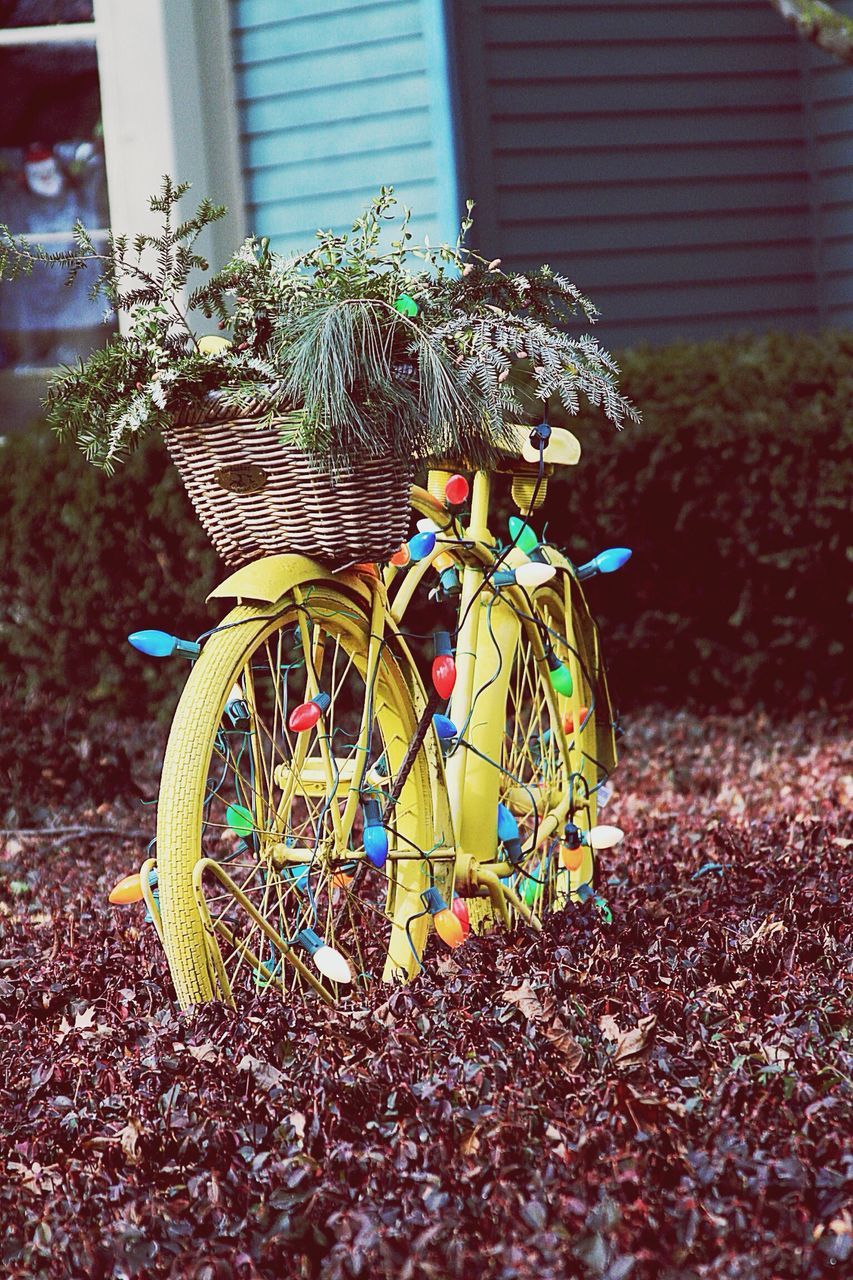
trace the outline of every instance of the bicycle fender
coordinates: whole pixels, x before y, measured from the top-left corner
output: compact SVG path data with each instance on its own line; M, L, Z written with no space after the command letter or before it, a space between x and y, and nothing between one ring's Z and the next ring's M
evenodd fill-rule
M212 590L206 599L235 599L273 604L289 591L308 582L329 582L354 590L366 600L370 599L370 589L355 572L333 572L312 558L296 554L279 554L261 558L238 569Z

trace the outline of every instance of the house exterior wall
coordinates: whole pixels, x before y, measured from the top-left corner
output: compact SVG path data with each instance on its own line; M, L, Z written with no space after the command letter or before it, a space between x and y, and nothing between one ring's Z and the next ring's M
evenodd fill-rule
M461 193L475 197L478 237L486 251L519 268L545 261L569 275L601 308L600 336L611 345L710 337L731 331L847 325L853 317L853 176L849 161L853 129L853 72L798 39L765 0L668 0L660 5L641 0L522 2L518 0L452 0L452 28L461 143Z
M413 210L412 228L417 238L448 239L458 230L455 172L442 6L439 0L286 0L232 0L232 24L249 226L258 234L269 235L275 248L285 251L308 247L318 226L345 231L382 184L391 186Z

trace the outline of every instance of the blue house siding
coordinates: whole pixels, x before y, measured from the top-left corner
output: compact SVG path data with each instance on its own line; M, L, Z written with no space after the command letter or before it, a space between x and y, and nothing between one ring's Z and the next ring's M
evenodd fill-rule
M269 235L277 249L288 251L309 246L318 225L344 231L382 184L391 186L413 210L413 231L436 241L454 236L458 225L444 32L440 0L232 0L235 65L238 80L249 225L259 234Z
M478 237L484 248L518 269L545 261L567 273L602 308L601 337L611 344L707 337L738 329L805 328L849 323L853 312L853 174L849 162L853 133L853 70L839 66L794 35L765 0L671 0L654 6L646 0L554 0L550 3L522 3L517 0L461 0L452 5L462 137L462 191L478 200Z

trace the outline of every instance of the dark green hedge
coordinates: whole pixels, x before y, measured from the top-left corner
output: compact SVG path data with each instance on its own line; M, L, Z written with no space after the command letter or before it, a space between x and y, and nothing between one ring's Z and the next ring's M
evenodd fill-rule
M216 616L203 602L216 578L216 559L194 517L182 487L159 441L150 441L111 479L89 466L77 450L57 444L45 428L33 434L8 438L0 449L0 548L4 584L0 604L0 672L8 688L11 675L22 694L38 695L56 710L67 702L97 704L104 712L150 716L161 714L187 673L182 663L146 659L132 651L125 638L130 631L151 625L179 634L196 635Z
M851 487L851 414L853 410L853 334L816 337L774 336L622 353L623 387L643 411L645 422L619 435L591 410L572 425L585 446L581 464L553 483L543 515L535 520L579 562L609 544L634 547L634 560L618 574L589 584L619 706L654 700L738 709L759 701L782 708L837 702L852 691L842 645L848 625L843 524ZM0 678L59 707L67 700L149 717L168 707L185 672L180 664L141 659L127 645L125 635L139 626L159 626L180 634L197 634L216 617L203 601L218 574L216 563L160 444L150 442L111 481L90 469L78 454L40 434L10 438L0 449L0 546L4 586L0 602Z
M851 695L851 665L842 645L849 633L848 568L844 535L853 477L853 334L777 335L622 352L622 388L643 411L644 423L616 435L594 412L585 413L572 424L584 450L579 466L553 486L544 511L551 535L579 563L607 545L633 546L635 557L621 572L589 583L590 604L599 620L618 704L661 701L738 709L759 701L779 708L831 704Z

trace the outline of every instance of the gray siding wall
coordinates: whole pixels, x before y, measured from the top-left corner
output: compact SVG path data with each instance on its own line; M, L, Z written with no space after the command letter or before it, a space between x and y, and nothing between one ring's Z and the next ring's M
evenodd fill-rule
M617 345L709 337L732 331L847 325L853 317L853 73L797 39L765 0L696 0L521 3L517 0L450 0L462 145L460 193L476 198L476 238L485 251L518 268L548 261L588 293L604 314L597 329L603 341Z

